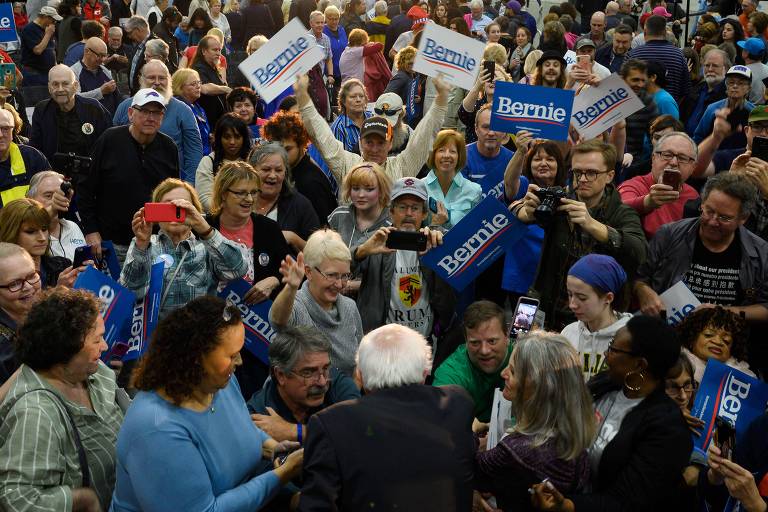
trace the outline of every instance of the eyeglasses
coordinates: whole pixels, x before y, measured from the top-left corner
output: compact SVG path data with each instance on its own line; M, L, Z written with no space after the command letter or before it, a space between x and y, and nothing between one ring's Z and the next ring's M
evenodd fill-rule
M423 211L423 206L421 205L396 204L394 207L398 212L403 213L409 212L420 213Z
M350 273L342 273L344 274L336 273L326 273L322 271L316 267L312 267L327 280L331 282L341 281L342 282L347 282L354 276Z
M751 131L756 135L763 135L768 134L768 124L760 123L761 124L751 123L749 125Z
M575 181L580 181L583 177L586 182L592 182L596 180L599 175L606 174L611 171L584 170L572 169L571 168L571 172Z
M322 376L327 381L330 376L330 366L324 368L315 370L311 369L302 369L297 372L292 370L288 372L304 380L304 384L307 385L314 382L318 382Z
M378 115L393 116L397 114L402 110L400 109L385 109L377 107L374 107L374 112Z
M239 191L231 189L227 189L227 191L231 193L240 199L245 199L250 196L255 198L258 194L260 192L258 189L254 190L246 191Z
M195 81L185 84L185 86L197 87L202 85L202 83L200 80L196 80L198 81Z
M21 291L25 282L31 286L32 286L40 282L40 276L38 272L34 271L33 273L22 279L18 279L11 282L5 285L0 285L0 289L7 289L9 292L14 293Z
M692 394L693 391L697 389L697 384L694 382L687 382L685 385L679 386L673 383L666 383L665 388L667 393L679 396L683 391L688 395Z
M607 348L606 352L608 352L624 354L632 356L634 356L637 354L633 351L626 350L614 347L615 339L616 338L612 339Z
M737 219L734 217L719 214L708 206L700 206L699 210L703 218L711 219L716 218L717 221L722 224L728 224L733 222Z
M90 48L86 48L88 47L84 48L89 51L99 58L103 59L108 57L108 54L106 53L101 53L97 52Z
M657 155L665 161L670 162L676 158L679 164L684 165L691 164L695 162L695 158L684 155L678 154L668 151L655 151L656 156Z
M133 110L138 111L151 118L153 117L157 118L161 118L164 114L165 110L152 110L141 107L135 106L134 105Z
M726 87L747 87L751 85L750 82L743 81L739 80L738 81L734 80L727 80L726 78L725 83Z

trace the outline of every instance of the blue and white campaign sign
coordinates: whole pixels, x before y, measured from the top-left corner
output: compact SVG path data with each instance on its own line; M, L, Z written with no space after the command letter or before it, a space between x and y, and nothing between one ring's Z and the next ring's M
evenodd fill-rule
M768 404L768 384L716 360L709 359L692 408L691 414L705 423L700 436L693 436L694 449L705 455L714 436L717 417L723 418L735 426L737 444L751 422L764 413Z
M251 83L265 102L269 103L287 88L292 86L297 75L305 73L324 58L324 51L298 18L294 18L263 46L238 66L240 70Z
M11 42L17 41L17 35L15 21L13 13L13 4L9 2L0 4L0 43Z
M701 303L686 285L683 281L679 281L660 295L660 298L665 305L668 324L674 326L678 325L687 316L697 308Z
M445 235L442 245L429 251L422 259L423 263L437 272L440 277L458 291L462 290L469 284L484 270L505 252L506 248L524 236L528 226L518 221L498 199L489 196L476 205L468 214Z
M101 304L100 312L105 325L105 331L104 338L110 349L119 338L125 324L129 321L136 299L136 295L106 275L89 265L86 270L78 275L73 288L91 291L99 300Z
M583 89L575 99L573 105L572 121L576 129L585 140L594 138L634 113L644 108L644 104L622 78L618 74L613 74L607 78L601 81L598 86L594 86Z
M435 77L442 74L446 81L460 88L468 90L473 87L481 68L485 44L475 39L462 35L433 23L427 23L423 31L413 67L415 71L431 77Z
M245 348L269 366L268 351L269 345L276 334L269 321L269 312L273 301L267 300L251 305L245 303L244 297L252 286L242 278L230 282L218 295L237 308L240 312L245 329Z
M482 189L482 198L490 196L503 200L502 196L504 193L504 178L505 168L498 168L486 174L484 178L478 182Z
M561 89L498 81L495 88L491 119L491 129L506 133L516 133L521 130L526 130L532 133L535 138L567 141L572 108L574 100L574 91Z
M566 63L566 66L577 63L576 62L576 53L572 50L568 50L564 55L564 59Z
M127 361L141 358L148 348L152 334L157 326L161 303L164 278L164 260L154 262L151 268L150 280L148 288L144 298L137 301L134 306L131 322L127 323L124 329L123 340L127 340L128 349L122 360Z
M101 243L103 259L110 276L116 281L119 280L121 269L112 241L106 240Z

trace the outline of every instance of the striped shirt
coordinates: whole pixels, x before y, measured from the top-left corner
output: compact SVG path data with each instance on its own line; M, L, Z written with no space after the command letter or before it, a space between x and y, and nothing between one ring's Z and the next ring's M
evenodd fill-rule
M56 512L72 510L72 489L82 487L83 480L77 450L67 414L63 409L61 403L47 392L28 392L41 389L51 390L63 400L74 419L86 454L91 480L91 486L97 495L103 510L108 510L115 481L115 444L124 414L115 399L116 384L114 372L100 362L97 372L89 377L87 383L93 411L63 397L54 387L28 366L22 365L20 374L0 408L0 509L7 511L47 511Z
M667 84L665 88L678 103L689 94L691 89L691 79L686 60L681 49L666 40L650 40L643 45L632 49L628 52L625 62L630 59L639 59L646 62L657 61L661 63L666 70Z
M201 240L192 235L175 246L169 236L162 231L157 235L151 235L149 248L142 250L135 246L136 238L131 241L119 282L135 293L138 299L144 297L148 289L152 265L161 254L168 262L164 271L163 294L167 298L161 306L160 319L196 298L207 295L215 296L219 282L227 282L245 276L248 266L237 246L228 240L215 229L212 236L206 240ZM176 274L176 269L183 259L183 267ZM172 282L168 282L175 273L175 277Z
M344 149L348 151L354 152L359 154L360 151L358 146L360 135L360 127L355 124L353 120L344 114L340 114L330 126L335 138L344 144ZM372 115L367 110L364 114L365 120Z

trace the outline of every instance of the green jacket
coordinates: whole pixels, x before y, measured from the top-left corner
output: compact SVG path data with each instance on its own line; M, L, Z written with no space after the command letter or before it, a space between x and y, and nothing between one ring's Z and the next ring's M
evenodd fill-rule
M493 374L486 374L474 366L468 357L466 344L460 345L440 366L435 372L433 386L457 385L465 389L471 396L475 404L474 411L475 417L480 421L486 423L490 421L494 391L498 387L503 386L504 382L501 376L501 372L508 364L513 344L509 343L506 357L497 372Z
M613 185L609 184L605 189L603 198L597 207L589 210L594 219L608 226L609 240L601 244L589 235L583 232L579 226L571 225L567 216L558 214L550 227L546 229L536 277L530 293L540 299L540 307L546 314L545 325L550 329L559 331L575 319L567 306L566 278L568 270L581 257L591 253L613 256L626 272L628 283L634 279L638 268L646 259L648 246L638 214L630 207L622 203L620 196Z

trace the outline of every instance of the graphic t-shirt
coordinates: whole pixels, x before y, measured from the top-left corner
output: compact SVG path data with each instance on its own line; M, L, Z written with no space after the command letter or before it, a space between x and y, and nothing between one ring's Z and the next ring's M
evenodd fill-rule
M732 305L740 303L742 292L739 280L739 274L741 258L741 247L737 232L729 247L724 252L716 253L709 250L704 246L698 236L696 240L691 265L683 280L694 295L703 303L709 303L723 305Z
M425 280L420 268L417 252L398 250L396 254L395 268L391 288L390 302L387 317L387 323L397 323L412 328L426 337L431 334L433 316L429 302L429 291Z
M598 425L598 433L596 438L592 445L588 450L591 468L593 477L597 475L600 460L604 449L617 434L623 420L627 414L643 400L643 398L632 399L625 396L622 390L608 393L599 399L595 405L595 409Z
M247 262L248 269L246 275L242 277L253 285L254 278L254 264L252 252L253 248L253 221L249 218L247 224L242 227L235 230L231 230L221 227L220 232L225 238L231 241L240 251L244 260Z

